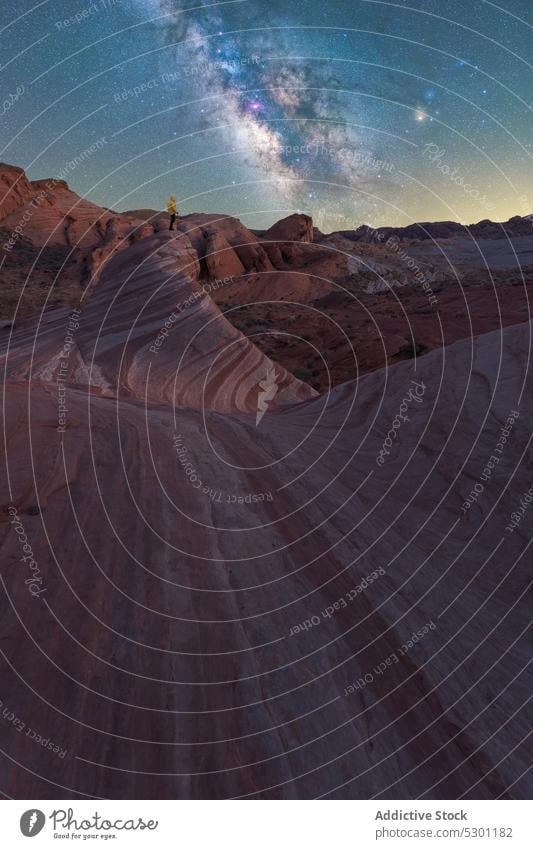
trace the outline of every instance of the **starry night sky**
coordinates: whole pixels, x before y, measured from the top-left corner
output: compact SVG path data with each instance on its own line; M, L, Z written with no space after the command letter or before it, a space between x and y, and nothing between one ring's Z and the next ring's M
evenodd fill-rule
M143 207L164 208L169 191L176 195L180 212L213 211L236 215L252 227L264 227L295 210L309 212L322 230L345 229L362 224L406 224L416 220L500 220L533 212L532 152L533 13L531 0L408 0L399 3L374 0L234 0L218 3L199 0L2 0L0 13L2 81L0 160L24 166L32 179L59 175L66 167L71 188L100 204L122 210ZM72 160L99 140L98 149L73 167Z

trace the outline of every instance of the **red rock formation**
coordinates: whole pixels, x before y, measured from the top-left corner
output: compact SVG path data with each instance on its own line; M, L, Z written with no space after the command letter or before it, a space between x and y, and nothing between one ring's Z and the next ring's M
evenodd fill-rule
M295 213L277 222L269 229L263 233L263 239L270 241L289 242L300 242L309 243L313 241L313 225L311 217L303 214Z
M34 197L35 191L31 184L27 179L25 173L22 168L4 163L0 163L0 222Z
M240 276L245 272L254 271L271 270L272 266L265 251L257 237L237 219L221 215L192 214L178 218L177 228L188 236L200 259L204 261L208 276L215 278L230 276Z
M222 315L209 295L209 284L199 282L200 261L187 235L165 231L141 240L115 256L106 266L79 323L63 380L87 384L98 394L134 398L173 405L202 407L223 411L256 410L261 381L274 367L276 375L276 390L271 409L314 396L315 391L272 362ZM63 345L65 310L59 310L55 322L52 310L47 315L47 332L34 346L34 326L25 327L16 337L16 350L11 359L12 375L25 380L31 374L48 382L57 380Z
M171 235L161 217L153 234L145 216L121 218L84 202L61 185L44 198L31 237L44 243L47 232L66 259L76 241L95 286L78 314L61 307L32 316L0 336L5 388L0 520L3 715L0 727L3 792L16 798L369 798L529 798L527 773L532 757L527 709L531 569L520 553L528 541L525 521L510 536L504 525L532 483L524 456L532 415L528 288L506 285L504 271L492 281L439 279L437 310L382 247L362 244L350 251L343 236L301 242L309 227L277 227L279 254L267 256L268 241L227 216L186 216ZM518 410L502 457L480 497L471 495L513 411ZM250 299L248 339L228 320L244 310L219 311L214 298L236 305ZM245 273L220 286L216 256ZM331 378L348 381L319 397L307 382ZM479 337L493 316L522 324ZM392 441L393 422L406 403L409 415ZM447 346L420 357L420 343ZM264 339L276 356L260 353Z
M65 181L52 178L30 182L22 169L0 164L0 248L4 261L3 267L4 281L13 290L2 304L2 312L6 317L40 307L48 294L72 306L78 301L84 288L94 285L105 261L116 252L153 231L153 226L139 219L101 208L71 191Z
M212 299L224 306L239 307L228 312L228 319L262 351L321 390L369 371L428 351L462 338L526 319L533 268L527 269L533 243L528 218L515 218L503 225L484 222L469 227L445 222L407 228L379 228L384 240L370 243L369 228L326 235L314 231L310 217L296 214L276 223L268 232L253 233L236 218L220 214L193 214L178 218L177 229L188 238L200 264L199 276ZM83 292L94 285L108 260L124 248L156 231L164 235L169 224L167 215L150 209L118 214L79 198L63 181L45 180L29 182L21 169L4 165L0 172L8 189L4 202L9 212L0 223L6 242L19 222L23 222L14 248L4 252L2 317L9 321L20 312L20 293L24 290L23 308L39 309L44 302L78 305ZM438 311L431 303L407 262L411 258L438 294ZM402 250L394 250L385 243L391 234L398 238ZM507 268L516 251L521 266L512 270ZM510 245L500 237L504 231L515 235ZM427 235L448 237L433 243ZM503 271L491 270L498 262ZM476 232L484 238L475 242Z
M288 264L293 265L301 263L306 255L306 251L298 247L300 243L304 245L312 242L314 236L312 220L309 216L301 214L293 214L275 224L268 230L263 233L261 237L264 242L265 251L274 267L281 268Z
M72 192L65 181L52 179L28 182L22 170L16 180L12 182L4 201L4 206L7 211L2 211L0 222L3 229L14 232L20 225L25 239L37 246L52 245L61 245L76 249L89 249L99 245L104 241L107 227L112 220L115 230L120 229L124 236L136 226L139 222L98 206ZM0 178L9 178L10 170L0 166Z
M238 255L228 243L222 233L211 227L207 227L203 232L205 237L204 252L205 250L204 259L209 277L217 278L242 275L245 269Z
M287 383L286 402L256 422L260 357L249 342L233 357L230 347L239 337L203 298L180 315L156 355L147 344L164 324L171 304L197 291L198 258L188 239L157 235L136 243L108 263L88 307L71 330L73 365L62 389L52 354L65 358L66 313L49 316L4 344L6 464L1 469L2 641L0 668L3 685L0 743L4 794L18 798L339 798L461 799L529 798L527 775L533 754L527 713L531 569L517 553L528 541L522 528L503 546L505 519L531 484L529 465L522 460L533 414L528 367L531 328L529 323L442 350L372 375L295 404L301 385ZM463 516L461 509L517 404L520 411L493 483ZM403 402L409 405L409 418L382 465L376 462ZM28 727L58 748L51 751L24 733ZM192 350L180 379L184 344ZM403 401L410 389L419 400Z

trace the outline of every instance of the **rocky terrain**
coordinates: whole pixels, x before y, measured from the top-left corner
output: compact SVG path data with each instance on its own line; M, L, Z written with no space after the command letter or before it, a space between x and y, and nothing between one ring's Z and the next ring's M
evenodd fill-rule
M403 271L405 258L384 244L345 249L346 236L318 234L307 216L292 216L264 233L253 233L233 217L197 214L181 219L173 235L158 215L90 211L91 205L57 186L24 232L36 269L45 245L66 252L70 277L57 276L58 298L27 317L12 315L0 339L4 410L1 523L1 698L0 745L4 792L17 798L300 798L465 799L528 798L527 774L532 760L528 632L533 581L524 497L531 486L531 401L529 283L512 277L475 281L463 270L460 283L429 264ZM9 235L36 188L12 172L14 191L1 224ZM12 276L21 239L4 260L7 291L21 286Z
M251 231L235 218L220 214L194 214L178 218L177 228L190 242L198 263L198 280L236 328L249 337L262 352L321 392L366 372L418 356L446 344L528 319L533 273L533 237L531 217L515 218L501 224L485 221L469 227L450 222L373 230L364 225L354 230L325 235L315 228L309 215L295 214L277 223L267 231ZM3 199L0 204L0 257L3 291L0 314L6 328L45 306L84 307L108 259L140 239L167 230L167 216L155 210L133 210L123 213L102 209L73 193L64 182L52 179L29 182L21 168L0 166Z
M5 324L17 317L28 314L49 305L77 306L83 293L90 291L105 260L115 252L152 231L152 227L133 217L116 213L98 206L72 192L64 181L53 178L30 182L22 169L11 165L0 164L0 265L2 276L2 297L0 301L0 317Z
M293 243L293 253L283 254L281 266L276 242L269 244L269 233L258 234L277 269L243 276L230 286L212 293L232 322L251 337L266 353L321 391L361 374L418 356L442 346L529 319L533 282L533 230L530 218L514 219L504 225L482 223L471 228L472 234L465 236L466 228L417 225L373 231L374 239L362 239L360 230L324 235L314 228L312 236ZM278 240L283 227L291 231L290 219L276 224Z

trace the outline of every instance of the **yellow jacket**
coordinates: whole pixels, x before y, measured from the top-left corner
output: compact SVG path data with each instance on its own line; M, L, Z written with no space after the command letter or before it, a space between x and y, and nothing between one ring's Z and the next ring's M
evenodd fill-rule
M172 195L170 195L167 206L168 212L170 214L177 214L177 210L175 197Z

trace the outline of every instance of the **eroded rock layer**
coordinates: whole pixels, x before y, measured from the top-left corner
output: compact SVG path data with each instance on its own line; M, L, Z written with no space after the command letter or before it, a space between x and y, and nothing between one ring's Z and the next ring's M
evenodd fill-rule
M527 798L527 771L531 763L529 645L531 566L523 523L505 529L530 480L531 375L528 371L530 323L454 345L342 385L321 396L276 367L276 380L267 379L273 364L233 328L201 289L198 254L188 236L159 233L135 243L108 263L90 302L74 323L68 310L55 311L3 341L5 466L2 472L2 637L0 663L7 720L0 722L3 792L18 798L314 798ZM503 451L480 495L471 494L499 444ZM172 311L177 313L159 347L156 342Z

